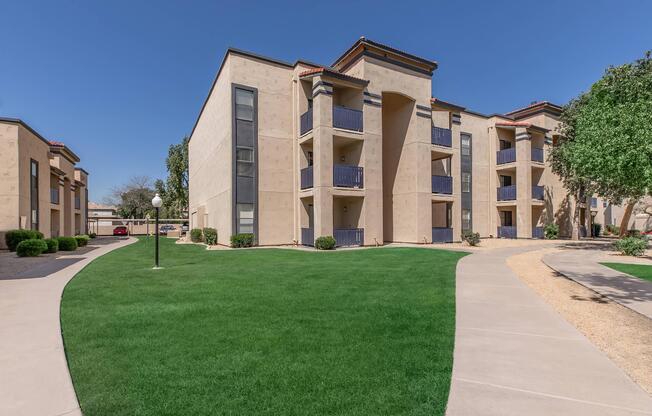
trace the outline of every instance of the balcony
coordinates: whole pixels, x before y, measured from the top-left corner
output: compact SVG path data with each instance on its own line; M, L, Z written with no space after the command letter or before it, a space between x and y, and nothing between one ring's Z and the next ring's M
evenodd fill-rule
M345 246L359 246L363 245L364 241L364 229L360 228L353 229L334 229L334 237L336 241L336 246L340 247Z
M435 145L447 147L452 147L452 133L450 129L447 129L433 126L431 130L431 144Z
M357 110L340 106L333 106L333 127L343 129L361 132L363 131L363 113L361 110Z
M453 229L444 227L432 227L432 243L448 243L453 242Z
M516 149L514 148L510 148L502 150L501 150L497 152L497 165L511 163L516 161Z
M532 199L539 200L544 200L544 187L542 186L532 186Z
M444 176L432 175L432 193L452 195L453 191L453 181L451 176Z
M537 148L533 147L532 149L531 147L531 160L535 162L543 163L544 161L544 150L541 148Z
M301 244L307 246L314 246L314 229L312 228L301 228Z
M304 113L300 116L300 135L303 135L313 129L313 109L311 108Z
M499 226L497 236L500 238L517 238L517 227L513 226Z
M500 201L507 201L516 200L516 188L515 184L510 186L497 187L497 200Z
M50 188L50 199L52 204L59 204L60 202L59 193L59 189Z
M533 227L532 230L532 238L539 239L543 239L544 237L544 227Z
M301 189L305 189L312 188L313 186L313 166L311 166L301 169L301 182L300 187L301 185Z
M335 165L333 168L333 186L337 187L358 188L363 188L364 182L363 167L344 165Z
M74 205L76 210L79 210L81 205L80 202L80 197L78 197L76 196L74 200Z

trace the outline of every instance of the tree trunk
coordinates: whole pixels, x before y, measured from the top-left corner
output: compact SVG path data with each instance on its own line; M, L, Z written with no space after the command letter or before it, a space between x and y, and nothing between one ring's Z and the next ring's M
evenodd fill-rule
M578 240L580 235L579 230L580 223L579 222L579 218L580 206L579 208L580 199L577 193L574 197L575 203L573 209L572 223L571 232L571 240Z
M632 200L629 200L620 223L620 231L619 236L622 237L626 234L628 230L628 226L636 201Z

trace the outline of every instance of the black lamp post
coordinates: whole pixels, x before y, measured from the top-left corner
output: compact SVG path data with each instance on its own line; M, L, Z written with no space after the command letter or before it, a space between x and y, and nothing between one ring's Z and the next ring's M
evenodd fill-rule
M155 226L155 265L154 269L159 269L159 214L159 210L162 205L162 200L157 192L152 200L152 204L155 209L156 213Z

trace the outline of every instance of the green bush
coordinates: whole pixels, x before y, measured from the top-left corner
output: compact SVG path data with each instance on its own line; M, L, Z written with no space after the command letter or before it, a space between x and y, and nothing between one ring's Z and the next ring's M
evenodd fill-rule
M252 247L254 243L254 235L250 233L243 233L239 234L232 235L230 239L231 243L231 247L237 248Z
M38 256L44 252L48 251L48 246L44 240L40 239L29 239L21 241L16 248L16 252L19 257L34 257Z
M6 232L5 236L5 240L6 244L10 251L16 251L18 244L22 241L30 239L43 239L43 234L35 230L19 229L16 230L11 230Z
M201 242L203 238L202 234L202 230L197 228L193 228L190 233L191 241L196 243Z
M87 245L90 239L91 238L87 235L78 235L74 236L75 241L76 240L78 247L83 247Z
M77 241L74 237L58 237L57 239L60 251L74 251L76 250L78 246Z
M639 239L645 239L645 237L641 232L641 231L634 229L630 229L632 230L628 230L625 234L626 237L629 237Z
M601 233L602 226L598 223L594 223L593 226L593 236L595 237L599 237Z
M46 239L44 240L47 245L47 253L55 253L57 252L59 247L58 240L51 238L50 239Z
M616 249L625 255L630 256L639 256L643 255L647 247L647 240L630 236L629 237L625 237L619 240L614 243Z
M607 224L605 227L605 233L617 235L619 235L620 231L619 226L611 224Z
M216 245L217 243L217 230L214 228L207 227L203 229L203 231L204 239L206 244L211 245Z
M557 239L559 234L559 227L558 225L554 223L549 223L551 224L547 224L544 228L544 235L546 239Z
M336 244L336 240L331 236L321 236L315 240L315 244L314 245L316 249L321 250L331 250L335 248Z
M467 230L462 233L462 240L466 242L471 246L477 246L480 242L480 234L478 233L474 233L473 231Z
M89 238L93 239L97 237L97 234L93 232L92 232L88 234Z

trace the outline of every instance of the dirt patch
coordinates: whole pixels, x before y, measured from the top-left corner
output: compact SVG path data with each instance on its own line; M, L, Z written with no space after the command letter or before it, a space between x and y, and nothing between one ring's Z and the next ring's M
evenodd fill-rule
M559 251L559 249L551 248L513 256L507 259L508 266L525 282L559 313L605 353L636 382L648 393L652 394L652 320L612 301L581 285L560 275L542 262L543 255Z

